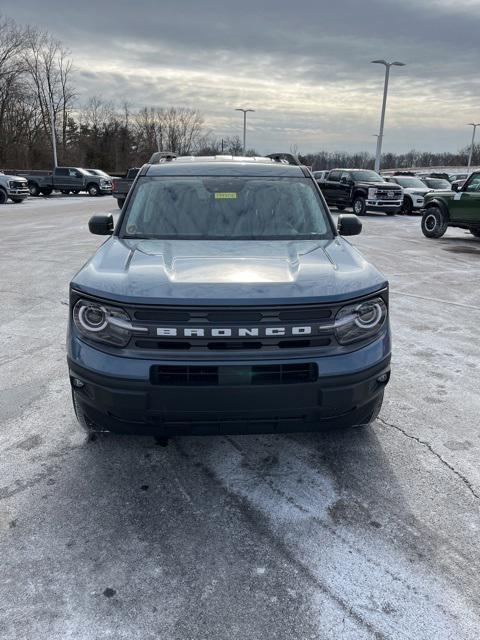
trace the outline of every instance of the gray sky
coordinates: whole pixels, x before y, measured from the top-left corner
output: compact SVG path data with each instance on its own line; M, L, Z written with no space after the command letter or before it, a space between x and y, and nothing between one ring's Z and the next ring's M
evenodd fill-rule
M409 66L392 70L384 145L385 151L428 150L455 150L469 143L471 131L464 123L480 120L480 0L304 0L297 2L278 0L105 0L78 2L51 0L2 0L1 12L19 21L46 28L69 47L76 67L75 80L81 102L94 94L119 103L126 99L133 108L144 106L189 106L202 110L207 127L219 135L242 135L241 115L233 109L243 105L257 110L249 118L248 144L261 152L287 150L295 143L301 152L320 150L374 150L379 123L384 67L368 63L373 59L401 60Z

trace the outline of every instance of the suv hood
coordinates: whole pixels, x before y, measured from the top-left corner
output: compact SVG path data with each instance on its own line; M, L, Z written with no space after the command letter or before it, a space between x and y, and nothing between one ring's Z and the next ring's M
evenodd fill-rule
M246 241L126 240L113 236L107 240L72 280L71 286L80 291L119 302L134 302L146 304L198 303L209 304L261 304L267 300L271 303L330 301L349 299L376 291L388 285L385 277L363 258L349 242L339 236L333 239L314 241Z

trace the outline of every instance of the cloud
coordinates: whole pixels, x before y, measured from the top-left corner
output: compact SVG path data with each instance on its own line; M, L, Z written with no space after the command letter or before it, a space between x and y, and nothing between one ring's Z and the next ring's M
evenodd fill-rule
M119 103L126 100L134 107L180 105L196 107L204 113L208 126L221 136L241 133L240 115L233 110L237 106L249 105L257 111L249 116L249 141L262 151L298 145L303 152L318 149L373 149L378 123L383 82L383 67L368 64L371 59L386 57L404 61L409 66L392 70L384 148L398 151L410 148L455 149L467 143L464 123L478 117L480 86L477 70L480 6L468 0L458 0L454 6L445 1L340 0L328 4L305 0L300 5L282 0L231 1L147 0L65 4L56 0L44 0L41 7L44 25L71 48L77 70L76 79L81 99L96 94ZM23 0L19 8L10 0L3 0L4 12L25 23L38 12L32 0Z

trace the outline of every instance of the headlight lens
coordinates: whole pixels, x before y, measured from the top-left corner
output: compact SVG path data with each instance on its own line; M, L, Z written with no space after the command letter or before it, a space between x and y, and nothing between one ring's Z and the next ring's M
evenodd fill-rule
M383 298L378 297L359 303L345 306L340 309L335 319L335 334L337 339L340 344L346 344L372 337L378 333L384 325L387 317L387 308Z
M126 345L130 339L131 333L128 327L130 324L130 319L126 312L119 308L91 301L80 299L75 305L73 309L73 320L76 328L81 335L92 340L117 346L122 347Z

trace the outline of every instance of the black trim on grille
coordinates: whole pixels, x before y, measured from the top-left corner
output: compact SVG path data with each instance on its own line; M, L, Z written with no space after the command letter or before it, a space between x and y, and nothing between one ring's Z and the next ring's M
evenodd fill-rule
M318 369L316 363L296 363L296 364L209 366L196 365L190 366L168 365L153 365L150 370L150 381L152 385L167 386L244 386L290 384L310 382L315 382L318 377Z

